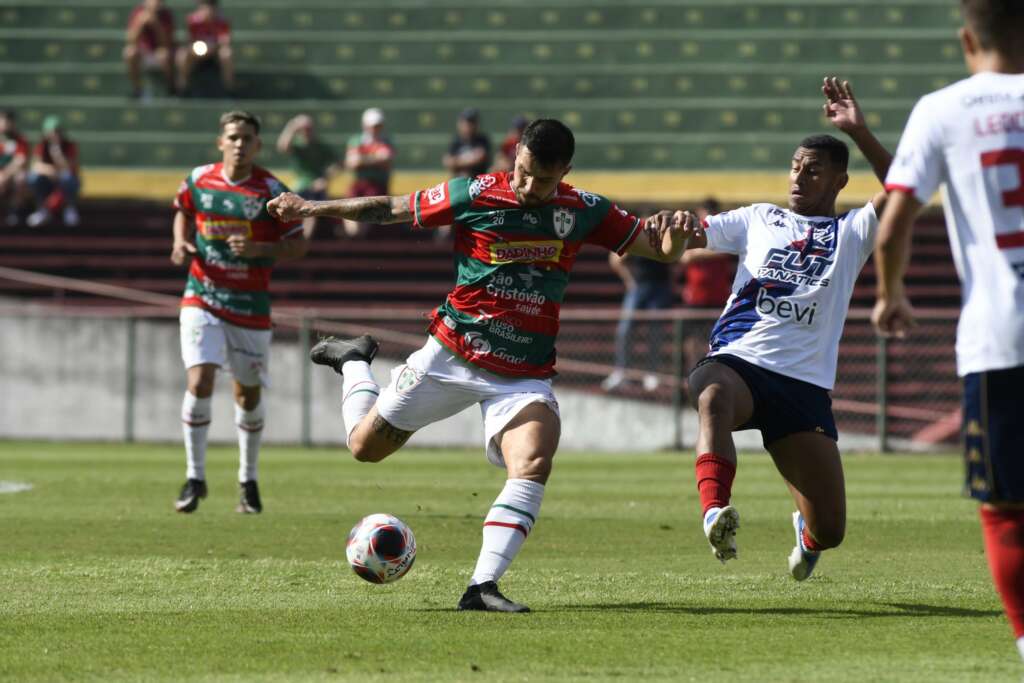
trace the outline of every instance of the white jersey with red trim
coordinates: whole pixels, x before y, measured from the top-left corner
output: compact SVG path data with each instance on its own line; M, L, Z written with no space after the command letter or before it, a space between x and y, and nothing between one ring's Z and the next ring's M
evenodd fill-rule
M948 234L957 271L963 285L962 308L957 335L956 350L959 375L1024 365L1024 75L983 72L923 97L912 111L887 178L886 189L911 193L920 203L926 203L942 183L947 183L943 197Z
M835 382L838 348L855 282L873 247L878 221L873 205L869 204L834 217L806 217L770 204L757 204L711 216L706 221L707 247L714 251L739 254L739 262L729 301L711 334L709 355L731 354L759 367L830 390Z

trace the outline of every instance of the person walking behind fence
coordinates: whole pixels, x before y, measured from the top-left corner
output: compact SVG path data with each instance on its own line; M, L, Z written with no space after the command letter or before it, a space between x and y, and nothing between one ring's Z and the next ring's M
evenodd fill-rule
M626 381L626 372L635 348L642 339L647 352L642 355L647 372L642 379L643 390L650 392L656 390L660 384L657 373L662 367L667 355L662 352L667 345L667 325L666 321L634 320L635 311L659 311L669 309L673 302L672 279L675 265L637 257L609 252L609 265L622 281L625 288L615 339L615 368L601 383L602 390L609 392L621 387Z
M180 339L187 384L181 410L186 456L186 480L174 505L177 512L193 513L207 493L205 467L208 429L212 418L211 402L217 370L227 364L234 376L235 418L239 447L239 513L262 512L257 465L265 414L261 388L267 385L271 329L269 285L272 268L277 259L299 258L307 253L309 243L299 222L276 220L267 213L266 202L288 189L269 172L253 163L260 149L260 119L243 110L222 114L217 142L223 158L220 162L196 167L181 184L176 196L171 261L178 266L190 261L180 315Z
M1024 39L1024 4L1017 0L961 0L965 25L960 30L960 41L971 76L923 97L912 110L886 181L892 196L879 227L876 254L878 296L872 319L881 335L903 337L913 325L913 313L902 283L911 249L911 228L916 215L943 182L946 186L944 206L948 233L963 292L956 344L957 372L963 379L963 426L966 469L965 491L978 502L983 537L992 578L1000 595L1020 653L1024 659L1024 345Z

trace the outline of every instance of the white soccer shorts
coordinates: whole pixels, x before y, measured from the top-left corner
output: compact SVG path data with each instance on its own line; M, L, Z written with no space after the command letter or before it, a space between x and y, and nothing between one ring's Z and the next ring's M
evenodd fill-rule
M227 363L236 381L243 386L269 386L268 366L272 331L242 327L229 323L198 307L188 306L182 308L180 314L180 332L182 359L186 369L202 364L212 364L223 368Z
M409 356L406 363L393 370L390 384L382 391L376 403L378 414L396 429L411 432L456 414L479 402L484 423L485 443L488 461L499 467L506 467L496 438L521 410L534 403L543 403L559 417L559 409L549 379L516 379L503 377L475 367L451 352L431 336L423 347Z

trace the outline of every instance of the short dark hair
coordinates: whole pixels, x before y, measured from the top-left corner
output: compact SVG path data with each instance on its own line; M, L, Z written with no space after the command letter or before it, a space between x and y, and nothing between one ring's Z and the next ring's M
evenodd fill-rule
M256 115L244 110L233 110L223 114L220 118L220 128L223 132L224 127L230 123L243 123L251 125L254 129L256 135L259 135L261 126L260 119Z
M720 212L721 208L720 202L715 197L707 197L702 202L700 206L711 214L716 214Z
M553 119L538 119L526 126L521 137L520 144L526 147L537 161L543 166L548 167L555 165L567 166L571 163L575 149L575 142L573 133L563 122Z
M830 135L823 134L809 136L805 138L800 142L799 147L805 149L822 150L828 153L831 163L842 171L847 171L849 160L849 148L844 142Z
M12 122L16 122L17 117L15 111L11 109L4 109L0 111L0 116Z
M994 50L1006 55L1024 55L1024 41L1021 36L1024 32L1024 4L1019 0L961 0L961 7L965 22L977 37L981 48L985 50Z

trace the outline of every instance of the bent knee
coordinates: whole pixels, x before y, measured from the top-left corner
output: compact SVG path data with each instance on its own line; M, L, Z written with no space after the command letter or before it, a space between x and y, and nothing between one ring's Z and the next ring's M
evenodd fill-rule
M810 528L810 532L816 542L825 549L835 548L841 545L845 537L845 524L841 523L827 523L818 525L814 528Z

